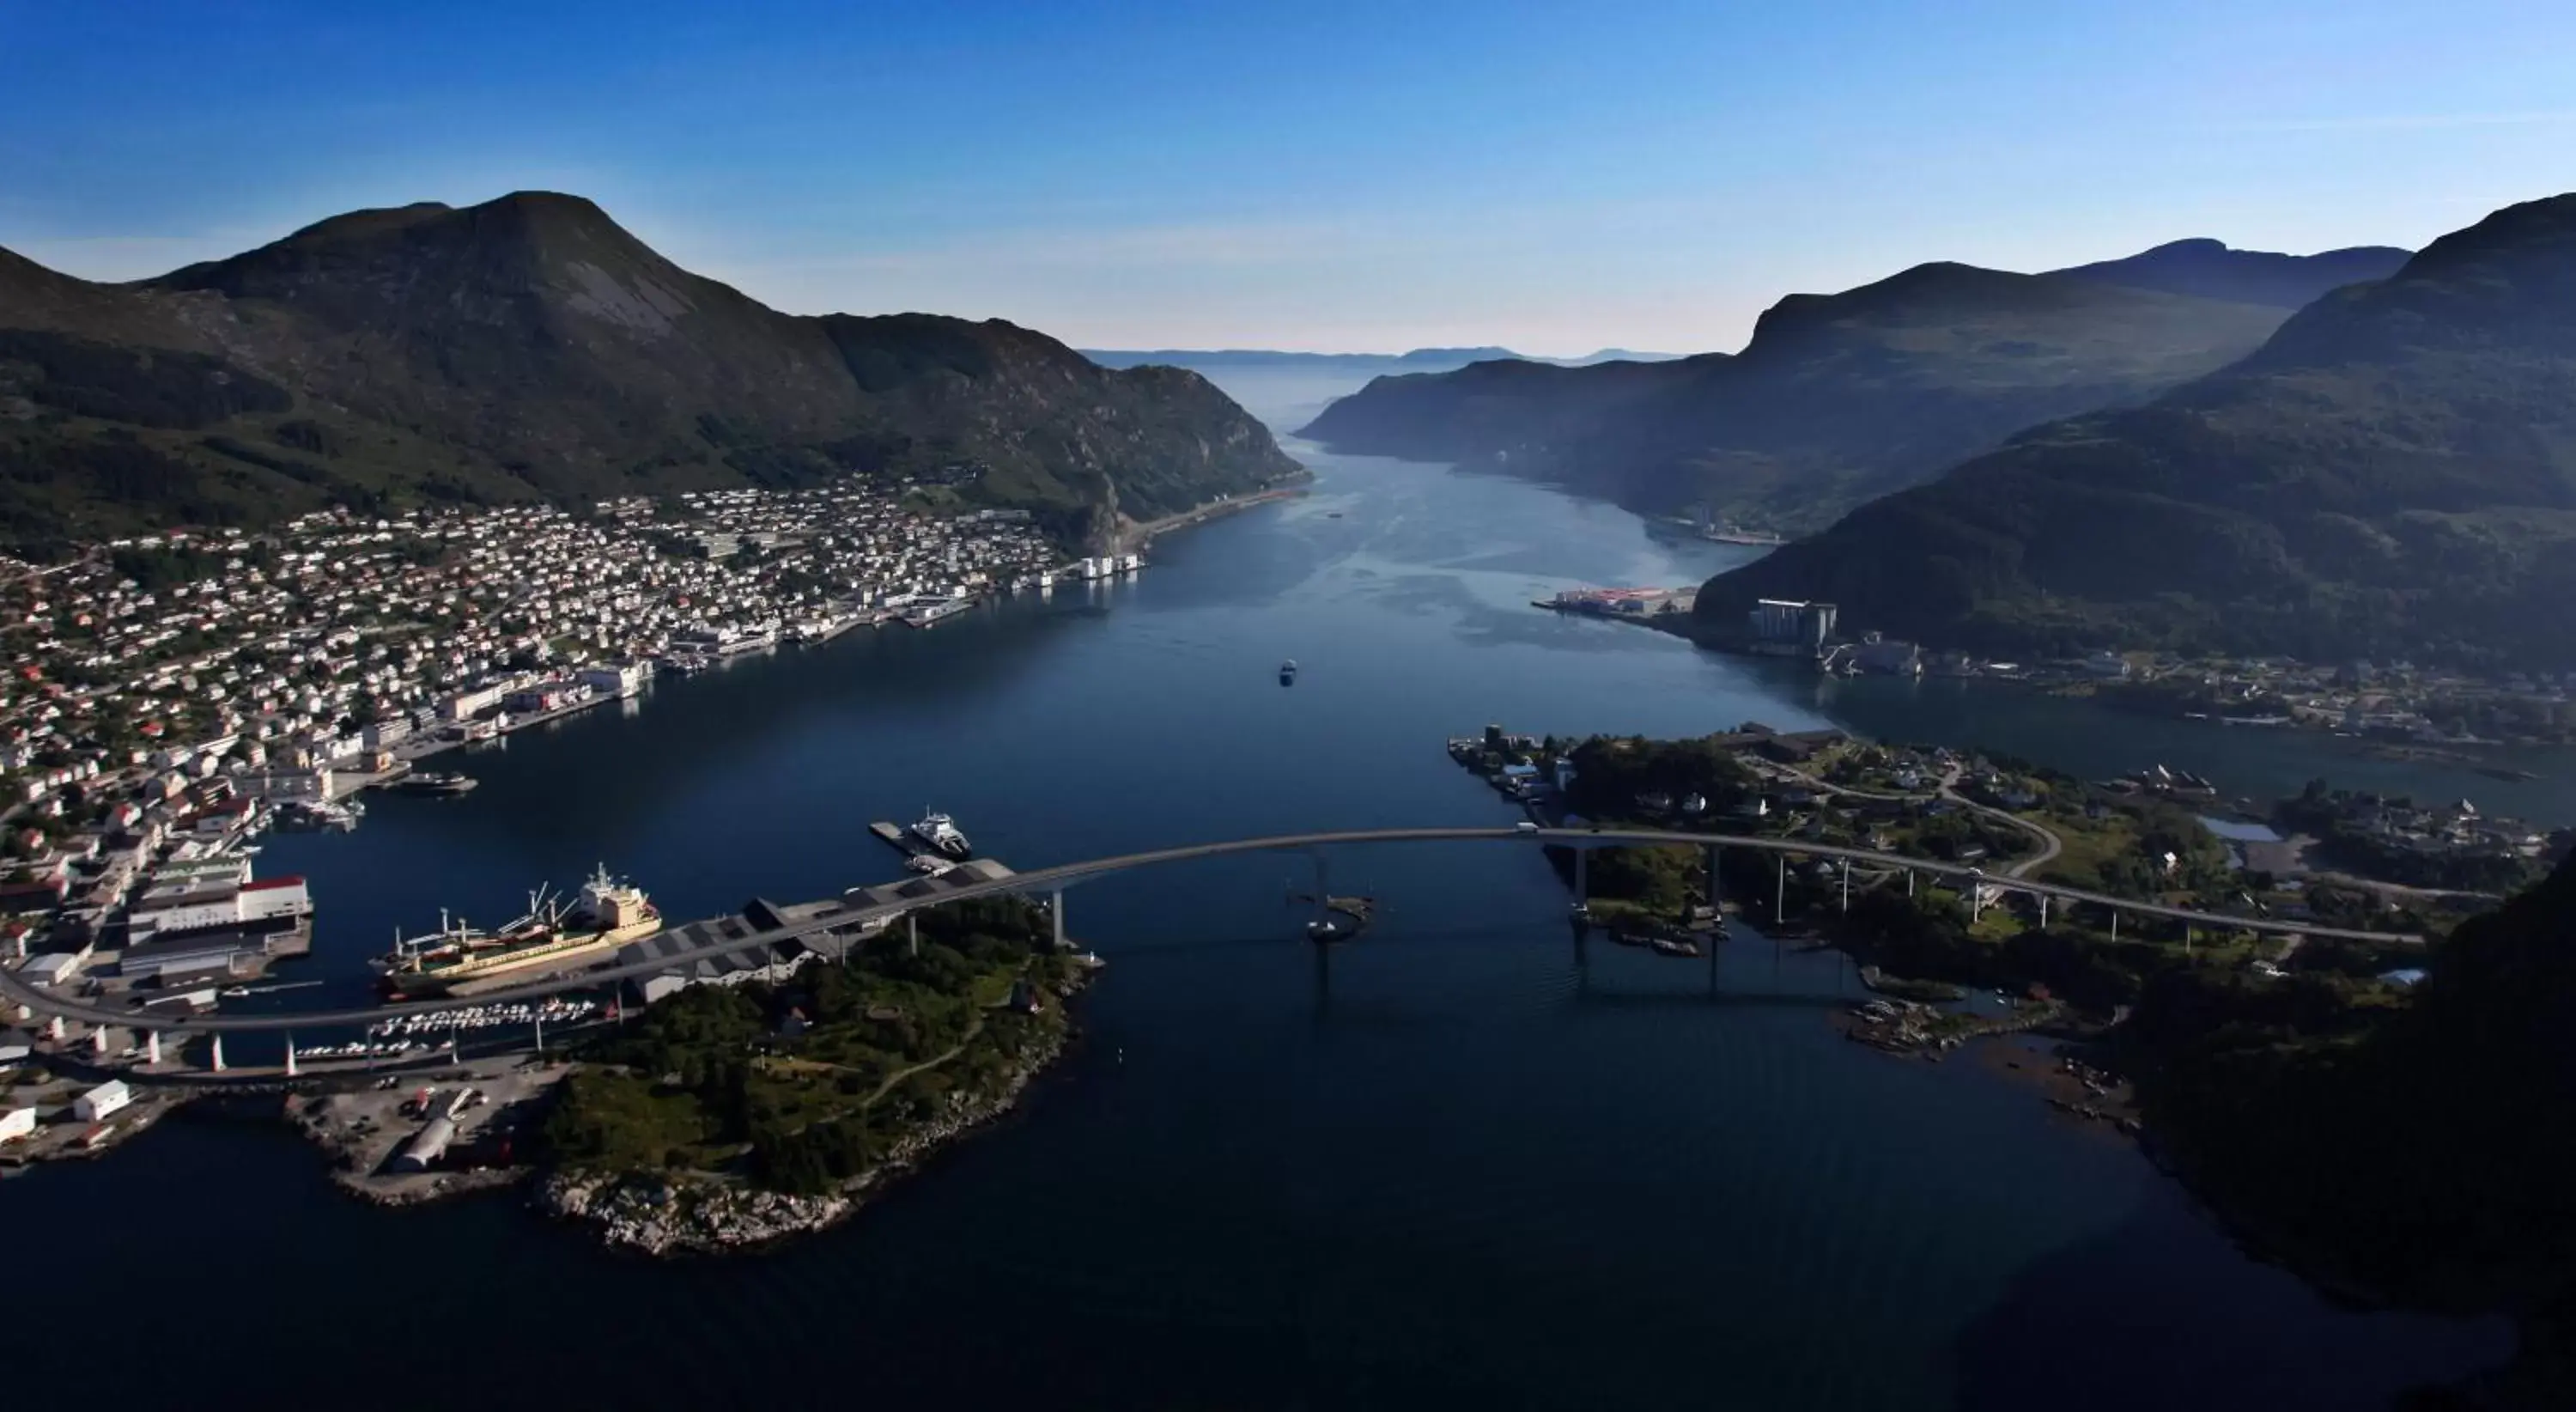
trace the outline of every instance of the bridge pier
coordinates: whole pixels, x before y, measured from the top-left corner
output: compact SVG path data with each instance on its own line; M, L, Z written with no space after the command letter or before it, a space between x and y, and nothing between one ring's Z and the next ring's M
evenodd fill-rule
M210 1067L212 1072L220 1073L225 1071L226 1067L223 1051L221 1032L216 1032L211 1037Z
M1980 922L1983 903L1984 884L1981 879L1972 877L1969 886L1971 906L1972 926Z
M2039 920L2039 929L2044 932L2048 927L2049 897L2046 893L2038 894Z
M1915 897L1916 871L1908 867L1905 871L1907 890L1907 896L1909 900Z
M1775 879L1775 926L1785 924L1785 853L1775 853L1776 872Z
M1588 906L1588 866L1589 850L1578 846L1576 850L1575 869L1575 893L1578 906Z
M1843 914L1848 914L1850 899L1850 859L1846 857L1841 860L1841 892L1840 909Z
M145 1041L147 1066L157 1066L161 1064L162 1058L159 1033L157 1031L146 1031Z
M1060 953L1067 949L1064 889L1060 886L1053 890L1050 905L1053 949Z
M104 1058L109 1052L108 1030L106 1024L100 1024L93 1027L90 1038L93 1056Z
M286 1035L285 1060L284 1071L287 1077L292 1078L299 1076L297 1049L291 1031Z
M2117 906L2109 908L2110 918L2110 932L2111 938L2115 943L2118 939L2120 914Z
M908 954L917 958L919 949L917 922L917 914L908 909L905 913L908 936Z

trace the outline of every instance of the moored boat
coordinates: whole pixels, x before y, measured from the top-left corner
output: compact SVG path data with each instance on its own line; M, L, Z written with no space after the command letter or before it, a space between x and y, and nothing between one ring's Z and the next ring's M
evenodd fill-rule
M542 888L531 894L529 912L496 933L484 933L443 915L440 932L432 938L396 941L395 949L373 962L389 995L406 996L441 994L464 982L537 967L553 970L604 956L619 946L661 930L661 915L641 889L610 876L602 866L584 885L580 896L567 908Z
M910 826L909 831L915 839L949 858L962 860L971 856L972 846L949 815L929 810L923 819Z

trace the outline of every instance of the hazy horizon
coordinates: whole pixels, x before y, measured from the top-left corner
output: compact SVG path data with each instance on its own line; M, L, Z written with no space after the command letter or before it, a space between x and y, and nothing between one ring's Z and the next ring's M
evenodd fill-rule
M1490 345L1561 358L1613 347L1681 353L1740 348L1757 314L1785 294L1849 289L1932 259L2031 271L2118 257L2183 237L2296 253L2360 245L2419 246L2503 206L2576 186L2562 153L2576 117L2560 82L2576 16L2517 3L2174 5L2147 13L2071 14L2047 5L1843 4L1829 13L1712 14L1681 3L1639 4L1605 25L1536 6L1174 8L963 4L938 11L771 0L712 18L648 4L554 6L541 15L470 0L426 14L378 14L290 0L205 7L144 1L0 18L0 246L87 279L133 279L252 247L341 210L436 199L463 206L523 187L579 192L672 259L792 313L921 311L1009 319L1083 347L1360 353Z

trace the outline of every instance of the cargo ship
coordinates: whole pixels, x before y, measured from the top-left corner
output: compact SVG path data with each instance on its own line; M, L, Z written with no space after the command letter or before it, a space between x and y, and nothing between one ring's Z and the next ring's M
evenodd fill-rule
M619 946L661 930L662 917L643 891L608 874L603 865L583 886L580 896L568 908L542 888L531 895L529 913L493 934L444 918L436 935L407 941L397 938L395 949L372 962L381 977L383 991L399 998L444 994L458 985L520 971L553 971L605 957Z

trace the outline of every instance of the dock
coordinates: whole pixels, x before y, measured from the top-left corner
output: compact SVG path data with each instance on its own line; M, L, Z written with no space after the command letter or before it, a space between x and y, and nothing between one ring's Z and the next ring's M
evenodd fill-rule
M878 821L869 824L869 831L881 841L909 857L931 852L929 848L918 840L904 827L889 821Z

